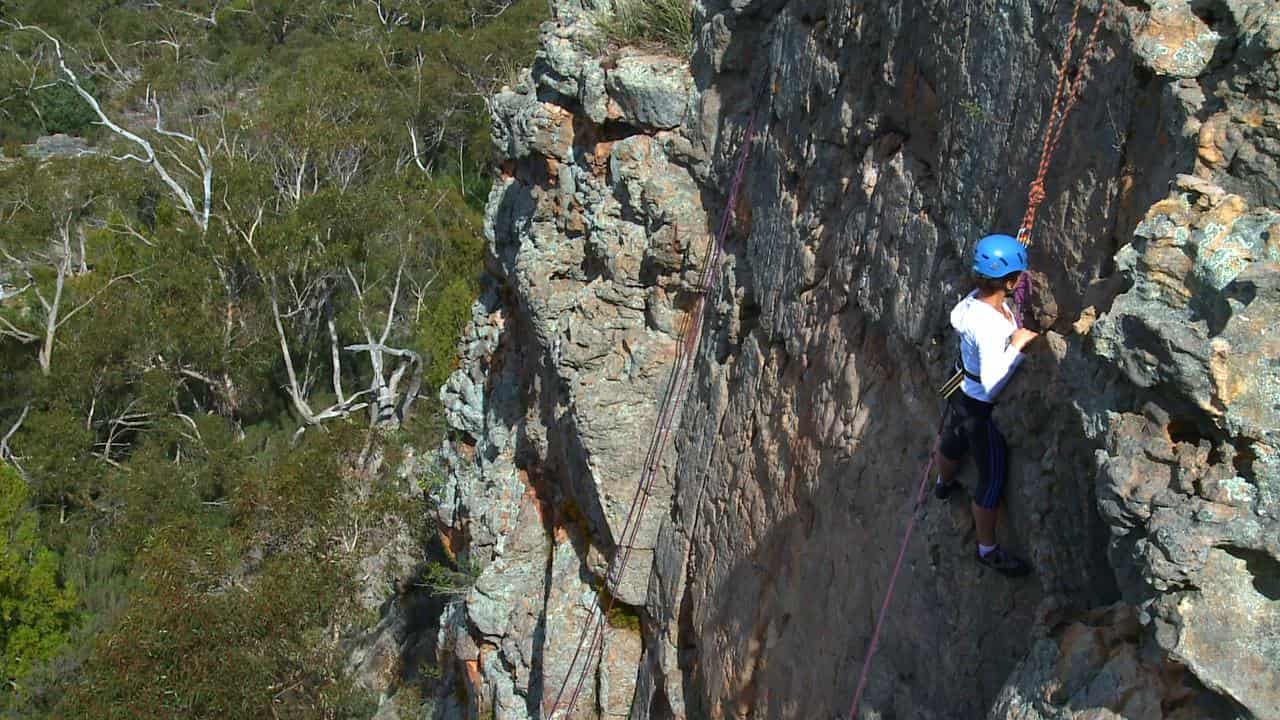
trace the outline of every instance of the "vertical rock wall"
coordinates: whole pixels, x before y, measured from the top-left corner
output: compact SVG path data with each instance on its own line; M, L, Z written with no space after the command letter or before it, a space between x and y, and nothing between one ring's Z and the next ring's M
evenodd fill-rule
M937 418L939 385L956 355L945 316L969 283L965 257L980 234L1017 228L1072 8L1049 0L737 0L696 4L697 48L691 63L642 49L600 49L591 21L608 3L558 0L531 73L494 99L494 139L504 168L488 203L489 287L462 342L462 364L443 391L455 437L444 448L449 478L438 500L448 547L482 572L469 595L446 611L440 645L458 690L440 705L453 717L809 718L845 715ZM923 508L860 716L870 718L1280 717L1280 438L1277 268L1280 263L1280 9L1265 0L1164 1L1111 7L1092 76L1058 152L1030 256L1039 276L1032 311L1047 333L996 411L1013 456L1001 536L1037 568L1032 578L1015 583L976 566L967 503L930 501ZM620 544L684 319L750 113L762 123L703 331L690 390L629 550ZM614 603L572 713L563 712L575 650L599 598ZM603 588L606 565L621 551L630 555L619 584Z

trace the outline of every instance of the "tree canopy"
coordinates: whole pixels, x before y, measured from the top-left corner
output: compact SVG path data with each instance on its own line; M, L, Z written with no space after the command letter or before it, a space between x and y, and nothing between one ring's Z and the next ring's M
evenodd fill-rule
M394 486L384 460L404 445L427 446L440 426L436 392L451 368L455 341L475 297L482 260L482 209L490 181L487 97L531 58L545 5L537 0L68 0L0 1L0 464L0 658L2 680L20 691L0 698L0 711L56 717L257 717L268 702L283 716L328 717L358 713L366 699L344 683L332 643L317 641L318 631L356 621L348 599L358 544L332 541L377 491L352 503L352 486ZM59 132L80 139L48 152L36 140Z

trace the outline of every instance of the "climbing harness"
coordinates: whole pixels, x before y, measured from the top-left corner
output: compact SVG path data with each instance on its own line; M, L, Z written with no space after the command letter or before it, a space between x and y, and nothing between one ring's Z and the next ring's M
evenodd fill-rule
M602 592L596 594L591 614L581 633L569 667L547 717L554 720L558 711L564 710L566 716L571 714L585 685L592 658L602 646L605 622L615 602L615 591L622 579L653 484L659 474L661 463L672 429L688 387L692 366L700 345L706 299L715 286L725 242L730 228L755 132L760 103L756 103L746 126L725 209L716 234L706 253L696 288L697 296L694 305L682 321L677 336L677 356L669 376L655 431L650 443L638 485L626 519L616 554L607 571ZM568 700L561 704L567 690ZM576 679L569 688L576 671Z
M1098 14L1085 43L1074 79L1068 86L1068 71L1077 32L1078 20L1083 0L1076 0L1071 17L1071 24L1060 68L1058 81L1045 132L1037 173L1028 190L1027 208L1016 238L1024 247L1029 245L1038 209L1045 198L1044 182L1067 118L1077 102L1106 12L1107 0L1101 0ZM865 688L872 659L874 655L917 518L918 510L923 503L928 481L934 467L942 426L940 422L928 463L922 476L914 505L910 514L896 562L892 572L863 663L853 701L848 714L849 720L854 720ZM957 390L968 373L961 362L956 372L938 391L946 399ZM1021 310L1026 310L1026 273L1022 272L1015 290L1015 301Z
M939 388L938 393L944 399L949 399L954 392L959 389L966 378L975 382L981 383L981 376L971 372L964 366L963 359L958 359L955 368L955 373Z

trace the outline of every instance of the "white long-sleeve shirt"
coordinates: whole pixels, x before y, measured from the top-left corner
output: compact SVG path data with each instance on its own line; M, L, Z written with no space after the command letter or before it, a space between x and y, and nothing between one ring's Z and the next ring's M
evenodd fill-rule
M951 312L951 323L960 336L960 354L965 369L981 379L976 381L966 375L961 388L966 395L985 402L993 402L1023 359L1023 354L1009 343L1018 325L1006 302L1003 309L1008 313L1007 317L991 305L978 299L975 290L961 300Z

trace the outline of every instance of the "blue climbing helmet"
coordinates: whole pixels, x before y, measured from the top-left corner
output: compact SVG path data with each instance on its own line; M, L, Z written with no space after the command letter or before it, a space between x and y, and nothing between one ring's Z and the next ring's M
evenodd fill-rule
M1026 250L1014 237L1000 234L993 234L982 238L975 247L973 269L976 274L988 278L1001 278L1015 272L1025 271L1027 267Z

